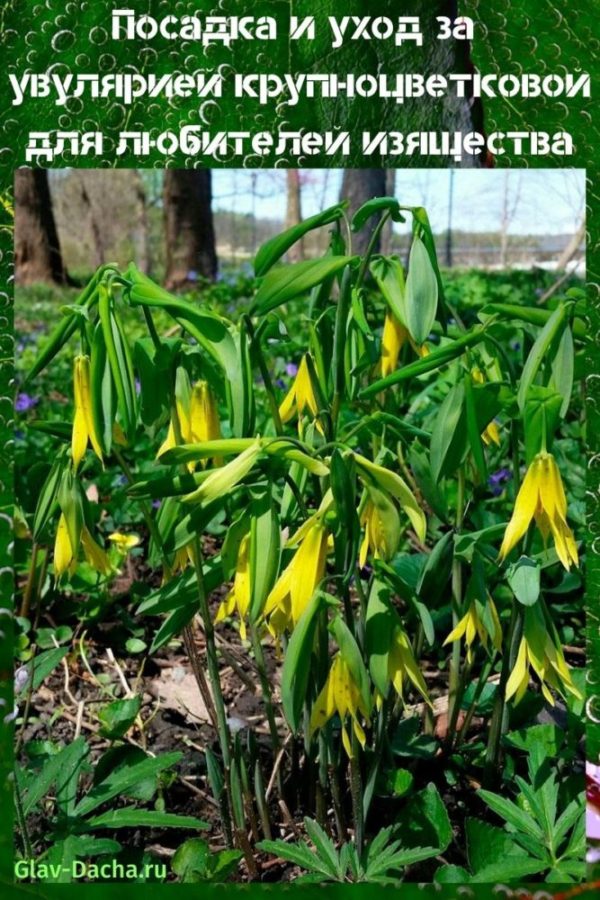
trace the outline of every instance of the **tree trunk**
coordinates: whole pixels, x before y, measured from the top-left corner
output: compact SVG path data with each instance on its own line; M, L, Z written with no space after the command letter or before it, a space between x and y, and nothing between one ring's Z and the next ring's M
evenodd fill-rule
M136 208L132 232L132 242L135 249L136 257L136 264L139 270L144 274L148 274L151 268L150 249L148 230L147 201L145 186L139 171L135 169L134 178L134 183L136 199Z
M82 203L85 210L93 243L94 251L94 262L95 268L98 268L106 262L106 254L103 230L98 220L86 181L86 173L82 171L78 173L79 175L79 181ZM92 181L95 177L95 172L91 171L91 175Z
M166 169L165 174L163 192L166 245L166 287L171 290L195 284L199 277L214 280L217 272L217 263L212 212L211 172L207 169Z
M340 198L349 200L349 216L352 217L356 210L368 200L377 197L386 196L386 171L382 169L346 169L344 172ZM353 253L363 255L366 250L374 231L380 219L380 215L374 215L367 222L361 230L353 236ZM379 241L375 251L379 251Z
M287 188L286 229L296 225L302 220L301 203L301 191L300 172L296 169L289 169L287 172ZM304 250L303 241L301 240L294 243L287 253L287 260L292 263L300 261L304 258Z
M15 173L14 193L15 197L15 281L21 285L43 282L66 283L68 279L63 263L50 195L47 170L20 168Z

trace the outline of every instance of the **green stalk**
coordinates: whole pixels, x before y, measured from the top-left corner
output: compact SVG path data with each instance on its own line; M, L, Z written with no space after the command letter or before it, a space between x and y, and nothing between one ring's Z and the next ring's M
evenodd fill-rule
M460 640L455 640L452 645L449 673L448 724L447 742L450 746L452 742L452 730L455 726L460 706L461 680L460 676L461 662L461 645ZM461 560L454 558L452 565L452 619L453 629L458 624L462 605L463 584ZM460 534L463 524L465 500L465 474L462 466L458 473L458 484L456 523L456 533Z
M481 695L493 668L497 654L494 653L491 658L487 660L482 669L474 691L473 698L467 710L463 721L458 732L457 741L457 746L461 744L467 733Z
M362 780L359 759L360 745L353 731L352 736L352 756L350 760L350 779L353 819L356 850L359 857L362 853L364 844L364 817Z
M513 597L511 617L503 659L500 680L494 706L488 738L483 780L484 786L493 785L497 780L501 746L501 739L508 727L508 710L505 697L507 682L516 660L522 633L524 615L522 606Z
M277 727L271 688L266 667L264 655L259 635L255 626L250 626L251 641L261 684L261 689L267 717L271 739L274 764L277 764L278 755L281 748L281 743ZM280 797L283 798L283 785L281 773L281 767L279 767L277 773L277 786Z

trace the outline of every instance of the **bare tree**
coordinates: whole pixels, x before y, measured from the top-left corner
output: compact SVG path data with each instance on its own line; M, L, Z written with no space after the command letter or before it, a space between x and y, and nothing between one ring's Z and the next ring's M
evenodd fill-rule
M96 177L96 172L78 171L81 200L84 209L93 243L94 257L94 262L96 269L106 262L106 255L104 235L105 233L100 220L100 216L97 214L88 185L88 177L91 181L90 187L93 188Z
M507 170L504 175L500 227L500 257L499 262L502 269L506 268L508 251L508 233L510 226L518 207L520 201L521 185L521 179L519 175L514 192L511 192L510 185L511 173Z
M382 169L346 169L343 176L340 199L347 199L349 203L349 212L350 216L369 199L386 195L386 171ZM353 252L362 255L366 250L380 217L374 215L353 238Z
M286 218L286 228L290 228L298 224L302 220L301 201L301 181L300 172L296 169L289 169L286 173L287 195ZM298 262L304 258L304 248L303 241L301 240L294 243L287 253L287 257L290 262Z
M169 289L181 288L196 282L199 276L213 280L218 272L212 211L211 171L207 169L166 169L164 178L163 197L166 247L166 284Z
M18 284L29 284L39 282L67 283L68 279L63 262L48 183L48 174L46 169L22 169L15 171L15 277Z
M137 266L143 273L147 274L151 269L150 248L148 229L147 204L146 191L144 183L140 175L139 170L134 170L134 185L136 201L136 206L133 224L131 233L132 241L136 256Z

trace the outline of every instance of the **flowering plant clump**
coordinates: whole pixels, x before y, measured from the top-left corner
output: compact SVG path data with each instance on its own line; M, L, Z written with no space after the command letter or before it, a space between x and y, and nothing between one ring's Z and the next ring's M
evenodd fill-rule
M147 611L163 617L147 652L156 653L182 634L214 732L205 749L207 773L225 840L243 855L249 877L257 877L256 845L272 850L280 809L288 816L310 811L306 833L333 866L328 834L342 847L343 869L398 880L408 866L442 855L451 840L452 827L419 845L393 823L443 807L441 785L496 784L518 709L581 702L581 680L565 645L560 597L581 585L581 504L572 498L568 457L578 437L570 402L583 338L582 297L574 290L550 309L496 302L464 322L447 299L427 213L380 197L359 209L349 223L343 202L266 242L255 256L255 294L235 323L208 305L172 295L131 265L124 271L103 265L62 319L28 372L29 385L63 353L72 357L72 422L36 423L55 439L57 450L30 522L33 545L51 548L54 589L65 592L83 563L100 583L109 583L138 554L159 577L149 596L129 614L139 622ZM223 677L232 643L241 648L260 686L266 729L243 740L232 726ZM104 536L88 494L90 476L102 470L124 475L128 502L140 510L134 532L117 528ZM373 252L384 223L412 218L412 244L406 273L400 259ZM284 264L285 252L310 229L330 226L330 247L321 259ZM379 216L367 254L355 256L350 238L374 216ZM522 872L550 872L555 862L535 867L521 846ZM375 873L376 850L387 846L393 863ZM203 628L202 656L192 652L195 623ZM307 868L313 852L298 844L296 863ZM23 391L16 402L24 412L35 404ZM135 317L143 336L131 338L128 323ZM477 812L494 803L483 790ZM151 447L142 467L138 447ZM294 845L277 846L286 860ZM285 328L291 315L299 327Z

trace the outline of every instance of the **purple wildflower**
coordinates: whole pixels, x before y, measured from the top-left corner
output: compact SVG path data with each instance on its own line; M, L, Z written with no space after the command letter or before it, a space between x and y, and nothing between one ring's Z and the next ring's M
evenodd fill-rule
M283 379L279 378L275 380L275 384L278 388L283 389L287 386L286 385Z
M298 367L296 364L292 363L288 363L287 365L286 363L286 372L289 377L294 377L296 376L298 371Z
M31 396L22 392L17 395L15 402L15 409L17 413L26 412L36 406L39 401L39 398Z
M157 509L159 509L161 505L161 500L159 499L154 499L152 503L152 508Z
M488 476L488 481L493 496L500 496L504 490L503 485L512 478L512 472L507 468L502 468Z

